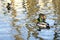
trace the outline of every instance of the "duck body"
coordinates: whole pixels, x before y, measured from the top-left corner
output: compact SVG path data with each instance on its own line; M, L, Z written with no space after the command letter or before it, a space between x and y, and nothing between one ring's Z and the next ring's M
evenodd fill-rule
M39 22L37 23L38 29L38 30L45 29L50 29L50 27L48 23L44 22Z

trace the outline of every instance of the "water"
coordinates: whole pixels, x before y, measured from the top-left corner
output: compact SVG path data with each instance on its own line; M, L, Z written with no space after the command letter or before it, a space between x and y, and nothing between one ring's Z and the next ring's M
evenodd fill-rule
M47 29L43 29L40 31L35 32L38 33L37 36L34 35L35 33L33 31L31 31L26 26L24 26L20 28L21 36L23 38L23 40L27 40L28 38L29 40L40 40L41 37L43 40L53 40L54 39L54 34L56 33L54 31L55 29L54 28L49 29L48 31ZM10 24L11 21L10 18L7 16L7 17L6 16L3 16L2 18L0 17L0 40L7 40L8 39L8 40L15 40L14 35L18 34L18 32L16 31L16 29L12 29L12 26ZM21 20L20 23L17 23L18 26L21 23L21 26L24 23L25 23L24 20ZM50 25L52 24L53 25L54 24L48 21L50 23ZM37 39L36 37L38 37ZM6 18L7 18L7 19ZM10 22L9 21L10 21ZM18 21L19 22L19 21ZM33 28L34 29L34 28ZM33 34L34 33L34 34ZM29 35L30 35L30 36ZM28 37L29 36L29 37Z
M22 7L22 4L19 5L20 2L19 3L17 2L19 6L18 6L15 8L17 12L16 17L14 17L14 19L11 16L12 15L12 12L8 13L7 10L6 10L6 14L5 15L3 14L4 13L3 10L0 10L0 12L1 14L0 14L0 40L54 40L54 37L55 39L59 39L60 37L59 35L60 35L60 32L58 33L58 31L60 31L60 30L58 30L58 28L57 28L57 31L55 32L56 28L53 27L52 26L54 26L55 20L53 20L49 18L53 18L54 15L54 12L53 12L54 10L52 10L52 8L48 10L47 10L47 7L41 7L41 9L40 9L41 11L40 12L47 14L46 16L47 16L46 22L49 23L49 24L51 27L50 29L43 29L41 31L37 31L37 29L34 27L35 23L30 20L34 19L34 16L36 19L39 18L34 15L33 15L33 17L30 17L31 19L30 19L27 17L28 15L27 12L25 12L26 10ZM49 3L48 5L50 5ZM55 38L57 36L57 38ZM6 8L3 8L6 9ZM22 3L22 1L21 2ZM48 14L48 13L50 13ZM51 5L52 6L52 5ZM51 13L51 14L50 14ZM28 25L27 24L28 24ZM58 27L59 27L59 26Z

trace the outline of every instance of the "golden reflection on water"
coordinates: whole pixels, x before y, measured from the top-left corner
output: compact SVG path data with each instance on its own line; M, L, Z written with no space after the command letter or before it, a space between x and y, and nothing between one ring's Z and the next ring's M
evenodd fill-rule
M56 14L58 15L57 23L60 24L59 19L60 21L60 15L59 17L60 13L60 0L54 0L52 1L54 5L54 9L56 10Z
M40 9L36 7L38 3L36 0L27 0L27 4L26 2L27 5L26 5L28 13L29 18L30 16L35 14L35 13Z
M16 11L14 7L15 7L14 0L11 0L12 8L13 8L12 13L12 25L14 29L15 27L15 31L16 29L19 34L14 35L15 39L16 40L24 40L18 35L21 35L20 30L19 31L20 26L15 24L17 23L15 22L18 22L18 19L15 19L15 18L17 15Z

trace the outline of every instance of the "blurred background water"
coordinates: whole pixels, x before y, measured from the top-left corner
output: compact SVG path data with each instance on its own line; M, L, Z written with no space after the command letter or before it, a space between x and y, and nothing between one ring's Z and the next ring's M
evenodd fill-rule
M56 1L53 0L0 0L0 40L60 40L60 30L59 25L60 27L59 23L59 19L57 18L59 18L59 14L56 13L60 12L58 10L60 9L56 9L59 7L57 4L58 4L58 1L54 0ZM41 13L45 14L47 18L46 17L46 22L49 23L50 29L49 30L47 29L42 29L41 31L37 31L36 26L37 28L36 23L38 21L36 21L39 16L40 12ZM9 3L11 4L11 9L9 13L6 7L8 2ZM55 4L54 5L55 2L57 3ZM56 5L56 8L55 7ZM54 25L55 24L57 25Z

